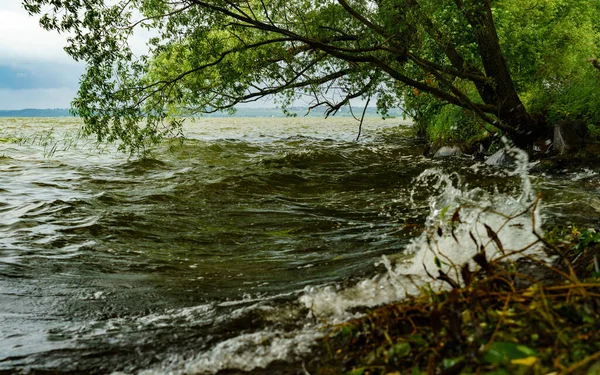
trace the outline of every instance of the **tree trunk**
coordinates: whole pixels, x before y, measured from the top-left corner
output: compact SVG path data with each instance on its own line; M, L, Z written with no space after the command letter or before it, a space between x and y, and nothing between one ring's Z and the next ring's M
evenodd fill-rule
M507 134L516 145L523 148L529 146L537 138L539 131L537 124L524 107L517 93L505 60L501 51L498 37L492 15L490 0L468 0L470 4L464 3L460 0L456 0L472 27L473 27L484 69L487 76L493 79L493 85L497 102L485 102L494 105L498 108L497 117L514 131ZM489 96L481 98L485 101L489 100Z

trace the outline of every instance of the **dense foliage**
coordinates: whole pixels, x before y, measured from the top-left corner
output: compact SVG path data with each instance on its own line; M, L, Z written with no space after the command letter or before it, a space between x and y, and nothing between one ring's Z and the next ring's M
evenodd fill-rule
M528 111L532 116L542 122L546 128L560 120L585 120L593 137L598 138L600 119L600 73L590 62L592 56L597 56L600 38L597 20L600 14L598 4L584 1L530 0L504 0L495 2L493 10L501 48L509 66L516 90ZM410 88L404 88L407 107L430 139L445 141L477 139L487 132L484 123L470 112L447 107L443 101L433 99L429 96L424 96ZM478 95L471 85L463 88L472 97Z
M520 145L525 146L544 134L544 125L559 118L578 116L593 124L597 123L598 95L573 97L583 87L590 93L598 93L598 72L588 59L599 56L597 19L600 15L599 4L585 0L320 0L128 0L110 1L58 0L22 0L29 13L40 14L43 27L71 34L67 51L72 57L88 64L78 95L73 104L74 112L85 120L87 132L96 134L100 140L121 140L123 148L138 149L164 135L178 131L182 116L233 109L235 105L273 96L284 108L304 97L312 107L327 107L327 115L333 114L356 98L376 98L381 114L402 104L417 121L429 128L431 137L477 137L484 131L502 131ZM136 30L149 29L148 54L135 54L129 44ZM444 131L434 124L450 127Z

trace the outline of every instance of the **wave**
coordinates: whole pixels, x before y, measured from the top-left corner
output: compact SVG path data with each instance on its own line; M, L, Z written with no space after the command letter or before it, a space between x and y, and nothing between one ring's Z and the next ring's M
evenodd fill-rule
M430 193L428 214L424 230L420 236L412 240L403 252L391 257L383 256L377 265L384 267L385 272L371 278L362 280L350 288L338 290L333 286L321 287L307 287L300 301L318 317L326 316L336 323L355 316L353 309L360 307L372 307L393 302L420 292L426 283L441 289L443 282L435 279L437 274L446 275L455 280L459 280L460 267L466 263L472 268L476 266L472 259L477 253L484 253L488 259L513 259L524 256L544 256L536 234L542 234L541 204L533 189L527 170L528 166L525 152L514 150L520 161L513 174L521 178L521 188L513 194L484 190L478 187L472 188L462 182L458 174L449 175L436 168L425 170L416 180L413 189L413 195L423 189L428 189Z
M465 264L476 267L472 260L473 255L484 252L488 259L511 258L525 256L544 256L535 234L541 234L541 202L533 189L527 173L528 163L524 153L513 151L521 162L513 174L520 178L521 188L511 193L501 193L494 189L490 191L477 187L471 188L456 174L449 175L436 168L426 170L413 181L413 194L422 194L425 189L430 195L424 231L398 253L380 258L376 265L382 270L374 276L359 279L358 281L306 287L291 306L297 306L295 315L302 323L294 329L279 329L278 324L253 331L247 329L240 334L221 341L192 357L171 359L165 367L143 370L139 374L150 375L168 372L172 374L213 374L223 370L250 371L267 368L278 362L299 364L309 356L316 340L327 334L327 326L358 316L364 309L401 300L407 296L420 293L425 284L433 288L442 288L444 284L434 276L438 272L458 280L459 267ZM271 310L272 319L286 315L280 306ZM266 308L259 304L253 308ZM301 311L307 315L300 318Z

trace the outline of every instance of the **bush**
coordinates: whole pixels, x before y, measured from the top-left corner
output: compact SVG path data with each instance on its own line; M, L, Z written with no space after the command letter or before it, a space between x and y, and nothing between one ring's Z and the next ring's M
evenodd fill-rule
M494 129L491 125L486 124L471 111L436 100L427 94L421 94L417 92L405 93L405 107L412 117L415 124L414 129L418 135L426 138L430 143L439 144L459 144L469 146L486 137L489 135L488 129Z
M590 137L596 140L600 140L600 74L591 71L583 77L575 79L570 79L562 82L548 83L541 91L528 93L525 100L530 108L531 112L543 116L549 124L553 124L561 120L581 120L585 122L588 128Z
M488 134L483 125L482 121L474 116L471 112L455 106L444 106L433 117L430 125L427 130L427 138L432 141L438 143L451 143L472 144Z

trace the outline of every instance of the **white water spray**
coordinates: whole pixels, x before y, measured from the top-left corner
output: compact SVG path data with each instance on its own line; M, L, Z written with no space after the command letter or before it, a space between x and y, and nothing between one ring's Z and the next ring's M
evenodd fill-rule
M458 174L447 175L440 169L427 169L416 179L413 190L425 187L432 192L428 201L429 212L423 233L398 254L392 257L383 256L377 265L383 266L385 271L374 277L364 279L348 288L337 285L307 287L298 301L308 308L313 319L309 319L304 327L290 331L267 329L232 337L193 358L174 360L172 364L159 369L142 371L140 375L150 375L167 373L175 375L196 374L209 374L228 369L251 371L257 368L265 368L275 361L288 361L300 360L310 353L315 341L327 333L320 322L331 325L359 315L353 309L380 305L397 301L409 295L419 294L425 284L431 284L433 289L443 286L431 277L441 271L458 281L456 266L471 262L471 270L475 267L470 259L484 246L488 259L493 259L516 250L521 251L512 258L525 254L538 255L541 246L528 246L537 241L534 232L541 233L540 205L532 188L527 171L528 161L525 152L514 150L517 167L513 174L521 179L521 186L515 194L504 194L497 191L489 192L481 188L471 188L462 182ZM490 231L497 235L497 240L490 239ZM250 309L262 308L254 304Z
M433 191L429 199L429 212L423 233L415 239L393 260L383 256L377 265L385 266L386 272L375 277L361 281L352 287L341 290L331 287L308 287L300 300L316 316L338 322L353 317L352 308L371 307L393 302L420 293L424 284L429 284L434 288L442 288L441 282L434 279L440 271L459 282L459 268L467 262L472 270L476 267L471 258L484 247L488 259L515 259L524 255L540 256L541 250L536 233L541 234L540 206L528 174L528 157L524 151L515 148L508 150L516 162L516 168L511 174L520 178L521 187L514 195L487 191L481 188L471 188L462 182L460 176L455 173L449 175L437 168L425 170L416 180L411 197L420 188L424 187Z

